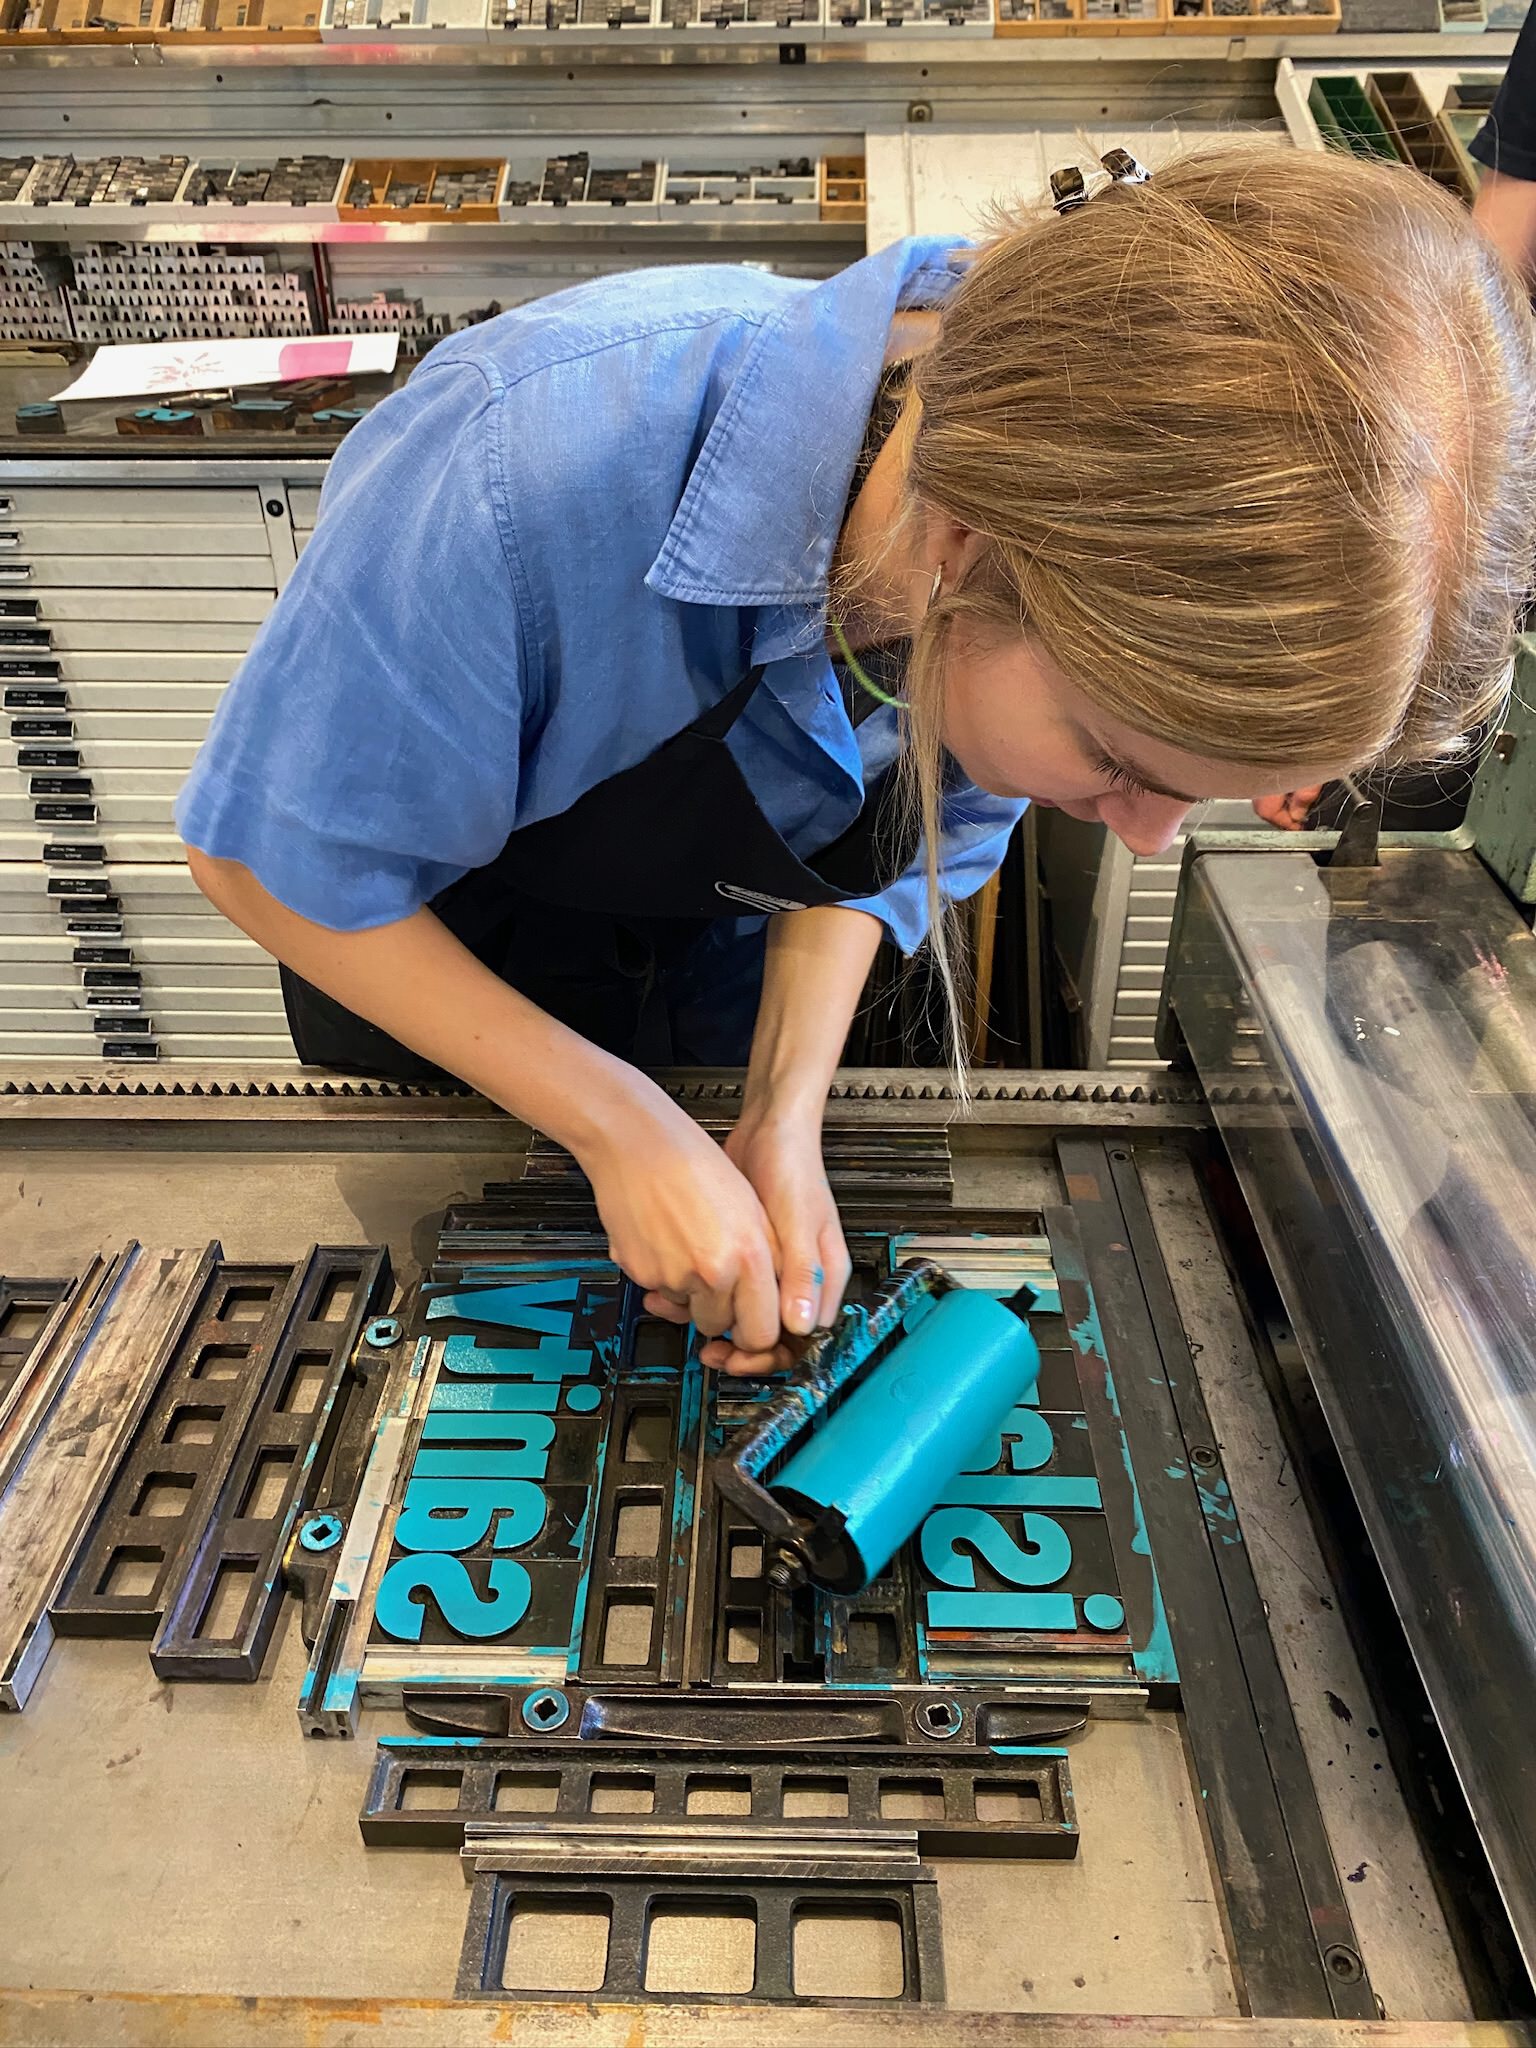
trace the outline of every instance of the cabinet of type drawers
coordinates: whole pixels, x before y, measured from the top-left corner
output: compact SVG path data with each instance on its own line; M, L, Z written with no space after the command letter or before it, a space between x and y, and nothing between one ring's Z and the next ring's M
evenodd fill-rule
M323 464L299 462L271 470L214 463L34 464L0 464L0 1074L10 1061L292 1060L275 963L209 906L192 883L173 824L173 799L227 684L313 526Z

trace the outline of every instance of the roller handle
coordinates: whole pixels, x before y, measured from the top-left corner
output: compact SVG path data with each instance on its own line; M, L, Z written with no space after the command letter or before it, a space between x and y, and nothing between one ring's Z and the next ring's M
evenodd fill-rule
M760 1484L762 1474L824 1410L924 1296L946 1292L955 1284L936 1262L920 1258L903 1265L868 1310L856 1305L845 1306L835 1326L812 1334L804 1358L758 1419L713 1461L712 1469L719 1492L771 1537L786 1541L800 1530L796 1518Z

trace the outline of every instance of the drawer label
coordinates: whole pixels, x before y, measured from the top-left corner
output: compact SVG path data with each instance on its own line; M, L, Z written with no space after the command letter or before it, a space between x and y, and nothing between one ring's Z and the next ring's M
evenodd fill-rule
M97 807L93 803L56 800L34 802L34 820L39 823L57 823L83 825L93 825L99 822Z
M104 968L109 967L133 967L134 959L132 949L126 946L107 944L79 944L73 949L72 962L75 966ZM70 921L69 931L73 934L82 928L91 929L91 920ZM106 927L110 933L116 931L110 924ZM85 985L92 985L88 976Z
M50 876L45 887L48 895L61 898L96 898L96 907L103 911L120 912L120 900L109 892L108 877L104 873L99 876L82 877Z
M71 747L31 746L18 749L17 764L19 770L50 769L76 770L82 765L78 749ZM57 793L40 791L34 781L32 794Z
M75 736L73 721L68 718L36 717L20 717L11 719L9 734L12 741L18 742L30 740L73 740Z
M159 1058L159 1045L153 1040L109 1040L101 1046L102 1057L109 1059L153 1061Z
M78 798L91 799L95 793L89 777L51 774L32 775L28 791L34 798L43 797Z
M104 865L107 851L103 845L87 842L47 842L43 849L43 860L48 864ZM94 882L75 885L79 893L91 893L106 884L104 876L99 884Z
M0 707L7 711L25 711L30 710L68 712L69 707L67 693L63 688L47 688L19 685L5 685L0 693Z

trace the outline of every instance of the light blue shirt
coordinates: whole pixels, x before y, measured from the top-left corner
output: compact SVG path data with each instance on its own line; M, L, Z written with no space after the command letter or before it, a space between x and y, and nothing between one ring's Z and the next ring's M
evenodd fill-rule
M494 859L512 830L563 812L593 786L642 760L740 681L743 645L766 675L729 739L732 753L768 819L801 857L830 844L857 816L865 787L897 754L897 713L883 708L852 728L825 650L827 576L896 309L939 303L954 281L948 240L906 240L818 284L730 266L674 267L606 279L533 302L439 344L407 383L354 430L329 466L316 532L223 699L176 807L188 843L243 864L288 908L333 930L366 929L404 918L461 875ZM945 794L940 861L945 891L964 898L996 870L1022 806L961 784ZM911 951L927 927L922 858L867 908Z

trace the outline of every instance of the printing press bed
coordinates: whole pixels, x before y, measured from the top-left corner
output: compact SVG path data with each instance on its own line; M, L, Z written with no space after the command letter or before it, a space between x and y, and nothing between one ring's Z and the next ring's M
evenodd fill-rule
M722 2041L750 2024L783 2041L1034 2040L1196 2032L1297 2039L1296 2021L1460 2041L1473 2012L1505 2014L1516 1973L1472 1832L1446 1817L1452 1779L1321 1431L1297 1345L1200 1085L1190 1072L986 1076L964 1121L933 1074L847 1073L829 1109L828 1159L856 1261L855 1298L916 1253L995 1293L1034 1285L1040 1388L879 1581L849 1600L770 1586L760 1537L717 1497L705 1468L762 1393L712 1381L606 1263L587 1189L566 1158L474 1100L319 1080L296 1069L275 1079L30 1083L0 1096L8 1155L0 1215L7 1273L134 1290L154 1264L176 1297L134 1318L134 1394L44 1626L10 1664L25 1710L0 1716L0 1977L0 2040ZM488 1540L424 1551L435 1442L465 1408L538 1407L515 1468L543 1502L519 1538L517 1599ZM736 1107L733 1076L685 1075L671 1084L692 1113L723 1126ZM196 1391L227 1369L243 1435ZM139 1243L138 1257L91 1279L93 1256ZM412 1484L417 1532L399 1544L395 1519ZM59 1331L57 1298L14 1327ZM299 1425L301 1374L328 1420ZM115 1338L106 1312L76 1380Z

